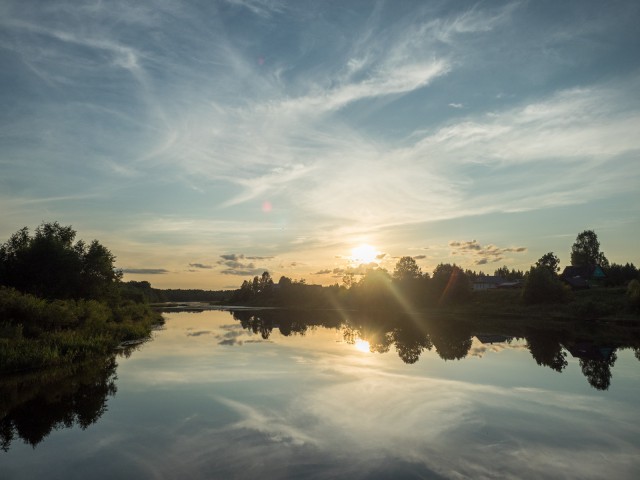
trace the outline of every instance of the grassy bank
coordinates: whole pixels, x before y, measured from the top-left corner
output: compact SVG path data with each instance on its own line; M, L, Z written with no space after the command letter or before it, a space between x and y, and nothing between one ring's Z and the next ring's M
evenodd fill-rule
M74 363L99 355L103 355L111 351L122 342L149 337L154 325L162 322L162 317L147 305L133 302L124 302L111 305L93 300L59 300L49 301L27 294L23 294L13 289L0 287L0 373L6 373Z
M521 290L502 290L496 289L473 292L468 302L439 308L427 309L433 311L476 319L509 318L515 321L521 320L534 325L540 322L617 322L640 323L640 315L630 304L624 288L595 288L586 290L572 292L570 300L565 303L554 303L527 305L521 301Z

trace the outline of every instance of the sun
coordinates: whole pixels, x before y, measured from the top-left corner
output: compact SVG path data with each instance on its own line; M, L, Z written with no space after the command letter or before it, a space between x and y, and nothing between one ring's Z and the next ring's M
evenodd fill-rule
M379 253L373 246L366 244L362 244L352 249L351 256L351 261L355 263L368 264L376 261Z
M370 343L367 341L362 339L358 339L355 343L355 345L356 349L360 351L365 353L369 353L370 351Z

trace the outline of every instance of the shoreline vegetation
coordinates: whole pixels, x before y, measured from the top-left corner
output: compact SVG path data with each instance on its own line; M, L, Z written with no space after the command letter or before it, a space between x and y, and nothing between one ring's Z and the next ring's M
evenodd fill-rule
M0 360L0 373L16 373L36 369L73 364L109 354L120 346L149 339L153 328L163 322L162 316L148 305L125 301L116 305L112 305L94 300L46 300L8 288L0 287Z
M584 324L616 324L640 328L640 316L636 310L629 308L627 289L618 287L587 291L575 292L571 300L564 304L527 305L520 302L521 291L505 290L497 290L473 292L465 303L457 304L415 307L415 309L403 310L396 307L376 308L345 306L339 306L332 302L322 299L310 306L300 303L286 304L277 301L269 302L206 302L202 301L164 302L150 303L151 307L162 312L199 312L209 310L249 310L254 311L279 310L299 312L324 311L346 314L357 312L368 314L390 314L402 310L406 315L425 316L446 319L469 319L480 324L490 324L498 322L546 324L580 322Z
M88 244L81 240L74 243L76 232L70 227L64 227L55 222L41 224L32 236L26 227L12 235L8 241L0 246L0 374L9 374L44 368L76 364L111 354L120 345L147 340L155 326L163 322L162 316L147 304L128 299L121 292L121 272L114 267L115 256L96 240Z
M188 305L189 301L218 306L312 310L324 309L346 311L424 313L452 317L457 316L487 321L493 318L506 318L516 321L554 322L569 321L626 323L637 326L640 319L640 272L632 263L620 264L610 263L601 251L595 232L588 230L579 234L571 250L571 265L560 274L560 259L552 252L545 254L526 272L500 267L492 275L463 269L454 264L439 264L431 274L422 272L415 259L407 256L399 258L392 273L373 264L361 265L356 269L359 273L347 273L341 283L327 286L309 284L303 279L297 281L283 275L276 284L268 271L242 283L239 289L226 291L184 290L164 290L152 288L148 281L126 282L127 292L131 297L165 307L170 304L188 309L197 309L203 306Z
M578 235L571 252L572 268L597 266L602 278L569 278L559 274L559 259L552 251L544 255L526 272L500 268L491 276L463 269L454 264L439 264L431 274L422 272L414 258L406 256L399 259L392 274L374 264L345 276L341 285L320 286L282 276L276 284L268 272L243 282L238 290L224 291L156 289L147 281L122 282L122 272L115 268L115 256L96 240L88 244L81 240L74 243L76 232L55 222L40 225L32 236L25 226L0 247L0 374L76 363L111 352L120 345L150 338L152 328L164 321L157 308L164 302L198 301L232 310L236 307L275 308L294 310L328 310L344 312L423 314L449 321L470 320L487 327L505 322L540 326L565 323L565 327L576 324L618 325L625 329L637 329L640 323L640 276L636 266L610 264L600 249L596 234L588 230ZM473 286L495 278L502 279L509 288L477 290Z

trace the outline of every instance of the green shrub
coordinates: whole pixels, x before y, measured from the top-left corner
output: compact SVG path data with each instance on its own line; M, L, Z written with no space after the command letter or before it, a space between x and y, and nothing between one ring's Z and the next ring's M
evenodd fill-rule
M640 283L636 278L629 283L626 293L629 301L630 306L635 309L640 309Z
M522 299L525 304L542 304L563 303L569 300L571 293L569 288L562 283L554 273L544 266L531 267L525 281L522 293Z
M0 372L10 372L72 363L111 351L123 341L148 338L154 324L162 322L162 317L147 305L127 302L121 305L111 306L95 300L59 300L47 301L28 294L24 294L10 288L0 287Z

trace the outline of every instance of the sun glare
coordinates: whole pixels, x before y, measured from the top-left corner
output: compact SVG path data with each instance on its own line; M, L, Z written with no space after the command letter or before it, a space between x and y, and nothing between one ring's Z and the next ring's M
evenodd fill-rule
M362 339L358 339L355 343L355 348L362 352L369 353L370 351L370 345L368 341Z
M357 263L367 264L373 262L375 262L379 253L373 246L366 244L362 244L352 249L352 253L351 258L352 262Z

